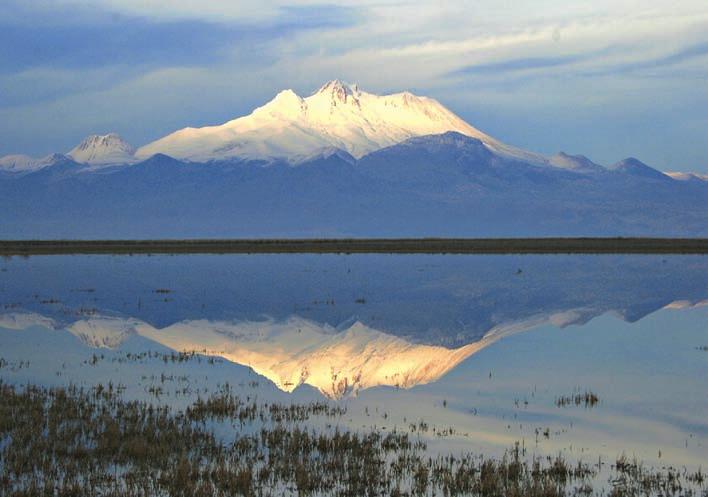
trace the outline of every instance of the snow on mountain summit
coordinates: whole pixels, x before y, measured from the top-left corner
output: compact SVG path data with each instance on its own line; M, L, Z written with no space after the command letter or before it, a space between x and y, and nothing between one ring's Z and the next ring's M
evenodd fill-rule
M135 149L126 142L116 133L110 133L106 135L90 135L65 155L56 153L37 159L21 154L0 157L0 170L15 173L25 173L35 171L68 160L91 166L101 166L136 162Z
M1 169L13 172L17 172L34 170L38 161L35 159L29 156L21 154L14 154L0 157L0 167Z
M78 162L94 165L123 164L135 161L135 149L121 138L117 133L110 133L106 135L91 135L86 138L78 145L66 154Z
M26 173L36 171L60 162L66 161L68 157L62 154L54 153L41 158L35 158L21 154L8 155L0 158L0 171L4 171L12 173Z
M136 156L143 159L160 152L176 158L198 161L236 157L243 158L278 158L296 162L298 158L304 157L332 147L344 150L356 158L378 149L399 143L412 137L455 131L478 139L495 152L538 163L546 163L545 159L535 154L506 145L471 126L434 99L405 92L386 95L377 95L363 91L355 84L351 86L336 79L325 84L310 96L303 98L291 90L280 91L271 101L256 109L250 114L219 125L200 128L184 128L138 149Z

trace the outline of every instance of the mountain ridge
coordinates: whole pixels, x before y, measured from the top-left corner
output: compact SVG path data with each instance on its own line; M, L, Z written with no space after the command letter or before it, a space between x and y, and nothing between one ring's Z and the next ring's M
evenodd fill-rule
M104 135L90 135L67 154L54 153L38 159L22 154L11 154L0 158L0 172L17 173L23 174L36 172L48 167L71 161L85 172L108 166L139 165L168 159L174 162L185 162L185 160L159 151L140 160L134 152L138 150L132 147L115 133ZM292 166L297 166L319 160L325 160L336 157L349 164L358 163L379 152L399 145L407 147L419 145L426 148L445 145L460 149L463 143L482 145L479 152L490 157L495 153L480 139L454 131L447 131L439 134L414 136L399 142L376 149L360 157L355 157L342 148L328 146L318 149L307 155L296 155L289 158L259 157L252 158L235 156L218 159L210 159L203 162L186 160L187 163L217 165L238 163L260 165L286 164ZM545 166L549 168L585 175L612 172L648 178L687 181L708 182L708 175L690 172L672 171L667 173L654 168L631 156L607 167L597 164L581 154L572 155L561 152L546 159L546 163L534 162L527 162L517 157L499 154L501 158L538 167ZM111 147L103 148L94 144L113 137L117 138L124 150L116 150Z
M679 182L655 170L655 175L635 175L623 170L582 173L532 164L492 152L477 139L452 132L441 135L419 137L372 152L351 164L339 154L320 155L295 167L284 161L247 161L236 159L206 164L181 161L161 154L126 167L101 168L97 171L69 160L31 173L0 175L0 208L14 215L0 220L0 236L7 239L46 238L146 239L167 238L280 238L532 237L627 236L693 237L707 236L708 183L700 180Z
M508 145L470 125L436 100L406 91L382 95L365 92L358 85L331 80L307 97L301 97L290 89L280 91L270 100L247 115L232 119L222 124L198 128L185 127L138 148L131 146L116 133L88 136L65 155L79 164L96 168L139 163L158 153L180 160L197 163L243 161L297 165L308 162L316 156L338 154L347 162L352 163L375 151L404 142L411 138L455 132L478 140L492 152L508 159L585 174L605 172L606 168L581 155L573 155L562 152L549 157ZM36 159L20 154L0 157L0 171L22 174L49 166L58 160L52 156ZM644 164L630 157L608 168L630 174L658 177ZM675 178L704 180L700 175L687 176L674 173Z
M37 165L24 158L13 159L0 176L0 209L14 214L0 220L0 238L265 238L570 237L698 237L708 235L708 182L698 176L669 176L631 157L606 169L582 155L560 154L547 158L511 147L473 128L436 101L406 92L381 96L366 93L356 86L332 81L305 99L288 90L279 93L272 101L245 116L215 127L184 129L136 151L116 134L91 136L68 155L54 155Z

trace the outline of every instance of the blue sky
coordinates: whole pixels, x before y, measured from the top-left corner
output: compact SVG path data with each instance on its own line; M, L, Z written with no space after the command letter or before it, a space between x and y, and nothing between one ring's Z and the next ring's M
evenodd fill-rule
M137 147L182 127L217 124L247 113L286 87L306 96L328 80L336 78L358 83L364 90L379 93L406 90L436 98L475 126L508 143L542 153L582 153L605 165L632 155L659 169L708 172L708 4L703 0L666 1L600 0L591 3L548 0L506 2L497 0L414 2L366 0L359 2L319 2L156 0L4 0L0 26L0 154L23 153L38 156L57 151L66 152L88 134L116 131Z

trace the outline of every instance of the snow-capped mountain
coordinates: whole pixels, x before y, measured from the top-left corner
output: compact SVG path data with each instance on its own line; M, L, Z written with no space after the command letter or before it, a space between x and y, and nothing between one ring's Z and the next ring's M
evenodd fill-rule
M36 172L0 175L0 210L14 213L0 222L0 237L190 238L195 237L381 237L588 236L706 236L707 183L703 181L677 181L648 166L628 165L609 172L587 173L529 163L494 152L480 140L453 131L441 134L416 137L372 152L357 160L344 154L319 154L293 168L280 160L265 168L239 158L208 165L183 161L159 154L129 167L113 167L99 173L68 160Z
M334 80L323 85L311 95L303 98L290 89L281 91L270 101L249 114L218 125L197 128L186 127L136 149L115 133L89 136L65 155L55 154L38 160L25 155L10 155L0 158L0 170L15 173L33 171L69 158L77 163L96 167L136 163L159 154L190 162L256 161L285 162L294 165L336 157L351 164L373 152L402 143L409 139L455 132L479 141L486 149L502 158L537 166L544 166L581 174L606 173L606 168L581 155L570 155L563 152L550 157L510 146L470 125L435 99L415 95L407 91L379 96L362 90L357 86ZM658 178L667 176L630 157L610 168L630 175Z
M8 155L0 158L0 168L10 171L16 172L23 171L34 170L37 160L26 155L18 154L14 155Z
M435 100L405 92L386 95L377 95L363 91L356 85L349 85L335 79L327 83L309 97L303 98L291 90L280 91L271 101L247 115L219 125L200 128L184 128L138 149L136 155L144 159L158 153L192 161L204 161L237 157L251 159L285 159L292 163L314 155L324 149L339 148L358 158L378 149L399 143L409 138L453 131L478 139L495 152L533 162L546 163L546 159L541 156L506 145L473 127Z
M22 155L0 158L0 211L14 212L0 224L0 237L224 237L453 236L706 236L707 182L695 176L669 176L631 157L607 169L582 155L558 154L549 158L509 146L469 125L437 101L406 92L380 96L334 80L304 99L288 89L250 114L218 126L183 129L135 150L117 135L90 136L66 156L57 154L38 161ZM126 164L132 167L103 167Z
M95 165L126 164L135 161L135 149L125 141L117 133L111 133L104 135L91 135L86 138L78 145L71 150L67 155L77 162L86 164Z
M25 173L35 171L60 163L70 161L91 166L101 166L125 164L136 162L135 149L114 132L106 135L91 135L87 137L79 144L66 154L54 153L39 159L22 154L8 155L0 158L0 170L12 173Z
M66 155L54 153L42 158L33 158L29 156L20 154L12 155L8 155L0 158L0 171L5 171L15 173L32 172L55 164L59 162L67 160Z

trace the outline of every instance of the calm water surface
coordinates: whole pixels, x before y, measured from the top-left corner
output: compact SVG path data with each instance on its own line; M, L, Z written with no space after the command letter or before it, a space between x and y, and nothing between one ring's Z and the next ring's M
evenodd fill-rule
M454 453L464 449L499 455L518 442L531 454L563 454L572 459L612 461L623 453L653 464L706 468L708 449L708 261L704 256L508 256L378 255L193 255L187 256L56 256L6 259L0 262L0 378L5 383L50 385L111 383L125 386L125 397L183 406L228 384L240 395L265 401L297 402L326 401L347 407L346 415L336 422L350 429L413 430L428 441L430 450ZM174 351L197 351L200 355L182 363L163 359ZM575 404L574 396L590 392L598 396L594 405ZM323 426L333 421L314 418L307 423ZM558 406L568 396L571 405Z

